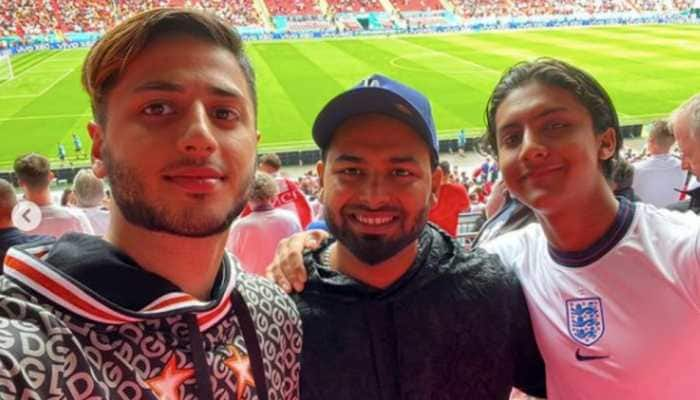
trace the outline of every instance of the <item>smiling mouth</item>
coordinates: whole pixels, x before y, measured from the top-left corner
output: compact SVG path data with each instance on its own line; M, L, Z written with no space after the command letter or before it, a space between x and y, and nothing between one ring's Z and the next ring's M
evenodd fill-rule
M368 217L357 215L352 215L353 219L365 225L374 226L379 226L388 225L399 217Z

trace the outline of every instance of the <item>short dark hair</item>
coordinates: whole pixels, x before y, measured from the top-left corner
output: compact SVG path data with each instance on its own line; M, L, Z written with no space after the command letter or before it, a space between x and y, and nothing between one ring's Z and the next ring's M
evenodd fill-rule
M279 170L280 169L282 165L280 157L275 153L270 153L262 155L261 155L259 159L259 164L267 165L275 169L275 170Z
M28 153L15 159L13 167L15 173L20 183L25 185L32 190L43 189L49 186L50 180L50 172L51 172L49 160L45 157L36 153Z
M634 167L628 162L620 157L613 165L613 168L610 180L612 182L616 185L616 190L622 190L631 187L634 179Z
M110 90L114 87L129 64L152 42L159 38L185 35L211 42L228 50L235 56L245 77L253 104L255 120L257 115L257 99L254 70L243 48L242 39L236 30L229 26L224 20L209 12L177 8L161 8L150 10L136 15L117 25L108 32L90 49L82 69L82 83L90 98L94 119L101 124L106 124L106 98Z
M519 63L513 66L503 74L493 91L487 103L486 112L486 122L487 130L481 140L482 148L498 159L498 152L495 117L499 107L508 95L514 90L534 81L546 85L558 87L571 93L588 111L592 119L594 132L599 135L612 127L615 133L616 143L615 152L611 158L602 162L603 172L606 177L610 178L615 160L619 159L619 151L622 145L622 139L618 117L613 104L608 94L596 79L586 72L565 62L550 58L539 58L533 61Z
M443 173L443 174L448 175L451 173L450 169L450 165L449 161L444 160L439 163L439 167L440 167Z

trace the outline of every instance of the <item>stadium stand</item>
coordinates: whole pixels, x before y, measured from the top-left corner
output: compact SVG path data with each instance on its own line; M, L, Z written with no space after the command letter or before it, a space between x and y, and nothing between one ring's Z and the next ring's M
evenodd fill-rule
M398 10L402 12L411 11L423 11L440 10L444 9L444 8L439 0L394 0L390 3Z
M355 13L378 12L385 12L384 8L378 0L332 0L328 2L329 10L334 13Z
M42 36L58 42L73 33L101 33L115 23L147 9L166 6L180 6L204 9L215 12L245 33L284 32L383 31L395 29L415 29L435 27L455 27L473 21L487 22L502 19L523 21L553 16L583 18L616 16L624 18L649 14L679 13L691 10L691 0L599 0L595 1L577 0L286 0L41 0L34 1L17 0L4 0L0 12L0 48L14 42L33 43Z

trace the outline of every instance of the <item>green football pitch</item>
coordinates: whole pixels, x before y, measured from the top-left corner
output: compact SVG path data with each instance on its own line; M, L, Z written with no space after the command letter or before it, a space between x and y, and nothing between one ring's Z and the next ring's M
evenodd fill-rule
M313 148L309 130L316 114L329 99L374 72L383 73L416 87L431 98L438 130L443 137L452 137L463 127L473 136L482 133L485 103L494 84L506 68L519 61L544 56L557 57L581 67L596 76L611 94L623 123L639 123L665 116L681 102L700 89L700 25L655 25L474 33L445 35L384 37L378 38L251 42L246 45L258 76L260 151ZM85 148L90 143L84 126L91 117L88 100L80 86L80 66L88 50L74 50L37 52L12 58L15 79L0 81L0 170L8 169L17 154L35 151L57 159L57 143L64 143L70 160L74 156L71 133L81 134Z

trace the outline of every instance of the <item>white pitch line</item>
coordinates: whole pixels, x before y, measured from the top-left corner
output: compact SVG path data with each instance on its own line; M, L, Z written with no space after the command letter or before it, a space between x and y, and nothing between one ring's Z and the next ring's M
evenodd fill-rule
M43 95L48 91L59 83L66 77L75 70L75 69L79 67L77 66L74 68L69 70L65 73L63 74L56 80L42 91L40 92L38 96L42 96Z
M42 65L57 54L59 53L54 53L56 54L51 55L29 68L19 73L12 78L14 79L3 81L5 82L0 82L0 86L1 86L11 81L16 79L37 67Z

